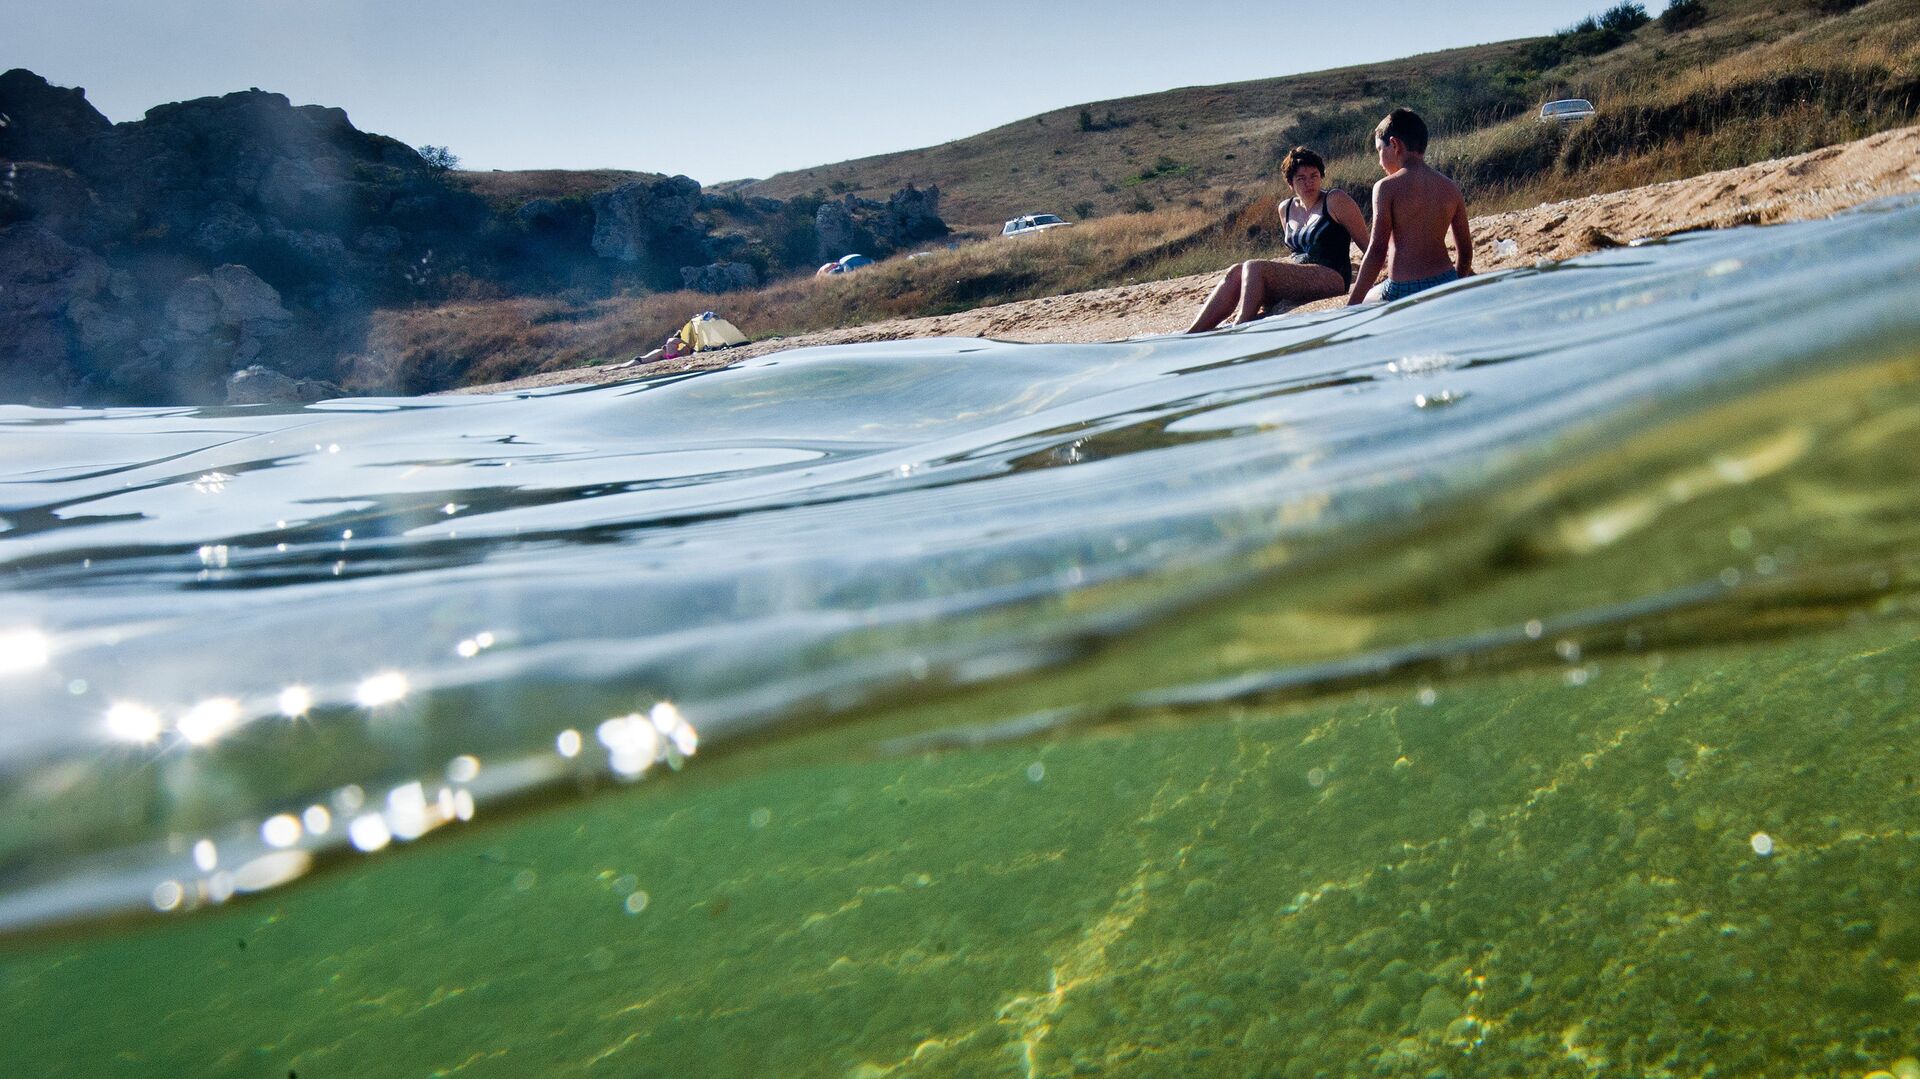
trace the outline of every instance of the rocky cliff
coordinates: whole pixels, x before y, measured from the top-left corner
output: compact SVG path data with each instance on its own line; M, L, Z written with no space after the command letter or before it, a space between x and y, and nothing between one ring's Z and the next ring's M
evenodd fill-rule
M154 107L139 121L112 125L75 89L54 87L30 71L0 73L0 400L45 403L201 403L225 401L238 375L235 399L255 399L264 385L327 393L364 337L367 314L377 306L563 290L592 294L691 287L724 292L811 267L824 250L880 255L947 232L937 213L938 191L905 191L891 203L755 199L708 194L686 176L630 183L588 198L534 199L515 207L490 207L413 149L391 138L357 130L341 109L293 105L282 95L254 90Z

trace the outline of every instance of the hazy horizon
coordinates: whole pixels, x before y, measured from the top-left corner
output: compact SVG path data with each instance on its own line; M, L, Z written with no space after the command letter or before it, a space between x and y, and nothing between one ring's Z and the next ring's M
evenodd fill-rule
M402 7L360 0L305 6L278 0L197 0L163 10L122 0L74 0L12 15L12 46L2 66L30 68L56 85L83 87L92 105L115 122L137 119L154 105L259 87L302 103L344 108L359 129L452 149L465 169L627 169L692 175L708 185L945 143L1055 109L1170 89L1307 73L1552 32L1609 5L1591 0L1495 0L1464 10L1373 0L1357 0L1337 14L1320 5L1276 4L1261 33L1195 32L1191 17L1142 0L1125 0L1089 11L982 0L959 25L930 12L841 4L803 11L761 0L746 0L723 22L680 5L581 0L565 19L517 0L425 0Z

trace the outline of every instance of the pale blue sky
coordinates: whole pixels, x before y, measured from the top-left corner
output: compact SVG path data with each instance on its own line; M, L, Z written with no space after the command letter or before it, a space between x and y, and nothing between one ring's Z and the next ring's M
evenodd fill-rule
M115 122L136 119L154 104L259 86L307 103L342 106L357 126L405 141L449 145L469 168L620 168L685 173L707 184L944 142L1067 105L1184 86L1247 80L1395 58L1423 51L1548 33L1608 6L1611 0L1484 0L1463 4L1350 0L1334 3L1219 4L1216 24L1198 26L1192 7L1165 0L1058 3L981 0L945 5L735 0L730 5L591 0L53 0L11 6L0 41L0 68L29 67L57 85L84 87L92 103Z

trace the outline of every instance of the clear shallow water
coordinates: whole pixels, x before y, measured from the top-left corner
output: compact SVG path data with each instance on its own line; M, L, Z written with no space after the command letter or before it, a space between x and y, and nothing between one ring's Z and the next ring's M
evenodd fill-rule
M1404 304L1187 338L1066 347L939 341L796 352L720 373L541 396L340 402L302 410L0 411L5 698L0 734L0 923L20 934L0 946L15 1053L33 1073L749 1073L1142 1074L1540 1069L1835 1070L1916 1053L1905 873L1912 717L1920 206L1893 203L1826 222L1691 237L1475 281ZM49 939L44 930L126 912L134 921ZM1763 1028L1767 1007L1799 1007L1791 1035Z

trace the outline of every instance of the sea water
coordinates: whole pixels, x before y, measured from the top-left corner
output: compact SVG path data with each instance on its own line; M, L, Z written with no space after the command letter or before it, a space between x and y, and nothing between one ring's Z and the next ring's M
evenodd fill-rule
M716 372L516 395L332 401L303 408L0 409L0 1074L12 1076L1827 1075L1919 1067L1920 915L1920 203L1901 200L1816 222L1686 236L1465 281L1396 304L1259 323L1224 332L1083 346L924 340L786 352Z

